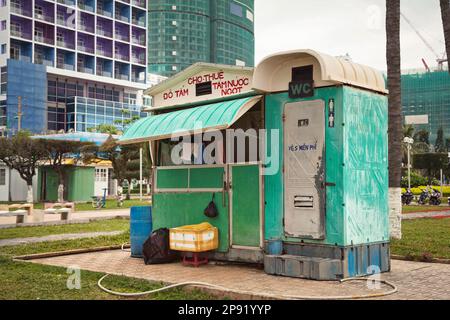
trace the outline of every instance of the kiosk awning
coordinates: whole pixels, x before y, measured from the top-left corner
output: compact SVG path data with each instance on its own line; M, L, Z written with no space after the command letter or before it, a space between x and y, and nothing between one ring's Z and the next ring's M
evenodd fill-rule
M220 130L228 129L263 98L260 96L255 96L240 99L221 102L173 112L144 118L138 121L125 131L124 135L119 140L119 144L129 144L168 139L174 136L183 136L190 135L197 131Z

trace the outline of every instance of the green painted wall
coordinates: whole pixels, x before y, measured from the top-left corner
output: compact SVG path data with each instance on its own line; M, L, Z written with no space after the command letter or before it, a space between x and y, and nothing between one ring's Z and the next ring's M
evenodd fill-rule
M230 223L229 208L230 204L227 192L224 196L222 192L215 193L215 203L219 211L219 217L212 219L208 218L204 215L204 211L212 199L213 192L201 192L189 193L185 190L180 189L177 193L162 192L154 194L153 203L153 221L154 229L165 228L171 228L208 222L215 226L219 229L219 238L220 252L228 252L230 244ZM232 168L233 179L232 185L233 199L233 245L260 247L260 226L259 222L260 209L259 178L259 166L241 166ZM169 189L174 189L174 182L179 179L184 180L187 176L191 177L189 183L191 190L199 189L223 189L224 167L216 168L164 169L158 169L158 187L164 186ZM185 173L190 170L190 175Z
M157 175L157 189L184 189L188 188L189 182L189 169L171 169L169 170L158 170Z
M77 202L89 202L94 194L95 174L95 168L91 167L66 167L65 187L66 201ZM39 199L42 201L46 201L53 202L57 201L58 179L57 174L50 168L44 167L39 169L38 186L38 192L39 198L41 198L42 180L44 170L46 173L46 185L47 193L45 199Z
M225 196L225 207L222 193L215 193L215 203L219 211L219 217L211 219L204 215L204 210L212 200L213 194L209 192L199 193L187 193L186 190L189 186L192 189L207 189L209 188L218 189L223 187L224 167L216 167L214 168L202 168L158 169L157 174L157 185L159 190L170 189L180 189L179 193L158 193L153 196L153 224L155 230L162 228L172 228L206 222L210 223L219 229L219 243L221 252L227 252L229 245L229 208L228 195Z
M224 168L206 168L202 169L190 169L190 180L189 187L197 189L206 189L210 188L215 189L219 189L223 188L224 174L225 173Z
M387 222L388 218L387 153L387 104L385 96L349 87L331 87L316 89L314 97L306 99L290 99L287 92L266 96L266 129L280 129L280 137L278 142L280 149L279 161L282 167L284 162L284 146L282 118L285 103L321 99L325 101L327 116L329 99L335 99L336 120L334 129L326 126L326 181L337 185L327 188L326 219L326 239L322 241L314 241L306 239L289 239L284 237L284 196L283 169L273 176L265 176L265 197L266 207L265 234L266 240L282 240L297 242L303 240L307 242L342 246L354 244L364 244L368 242L386 241L389 231ZM375 146L379 152L374 153Z
M157 188L161 190L168 189L179 189L181 190L190 188L193 189L222 189L225 170L224 167L214 167L212 168L187 168L173 169L175 168L167 169L158 169L157 174Z
M74 167L69 169L68 170L68 186L67 195L68 201L84 201L88 202L91 201L95 191L95 168L91 167Z
M233 245L253 247L260 247L260 199L259 178L260 180L259 166L237 166L232 168L232 209L233 221L232 225L233 231Z
M153 216L153 226L154 230L162 228L173 228L188 225L198 224L208 222L219 229L219 252L228 252L229 244L229 205L228 196L226 195L225 207L223 204L223 198L222 193L215 193L215 202L219 212L219 217L212 219L208 218L204 215L204 211L212 199L212 193L160 193L154 195L152 212Z
M58 178L55 172L46 168L40 168L39 171L39 176L38 193L39 197L40 197L42 193L41 191L43 174L44 170L46 174L46 188L47 192L46 194L46 198L45 198L39 200L53 202L57 201L57 200Z

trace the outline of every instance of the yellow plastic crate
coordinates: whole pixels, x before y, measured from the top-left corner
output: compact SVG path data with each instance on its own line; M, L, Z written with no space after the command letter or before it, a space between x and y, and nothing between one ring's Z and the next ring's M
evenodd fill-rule
M178 251L197 253L213 251L218 249L219 245L218 229L208 223L201 224L170 229L170 246L171 250Z

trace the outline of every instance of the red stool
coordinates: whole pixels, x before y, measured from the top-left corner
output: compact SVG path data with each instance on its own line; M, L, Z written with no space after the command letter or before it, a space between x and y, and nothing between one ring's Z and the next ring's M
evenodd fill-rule
M200 253L192 253L192 258L187 257L188 253L184 253L183 256L183 265L188 266L193 266L196 268L200 267L201 265L205 265L209 263L209 260L207 256L202 258Z

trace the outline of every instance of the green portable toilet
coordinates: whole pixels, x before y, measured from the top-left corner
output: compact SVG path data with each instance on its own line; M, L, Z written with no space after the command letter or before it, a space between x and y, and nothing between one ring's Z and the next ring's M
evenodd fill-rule
M388 164L388 110L385 84L381 73L371 68L310 50L301 50L273 55L263 60L257 67L254 74L254 89L265 93L266 130L280 130L279 140L282 169L276 175L265 175L265 227L266 249L265 264L267 273L326 280L352 277L390 270L389 255Z

